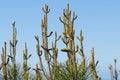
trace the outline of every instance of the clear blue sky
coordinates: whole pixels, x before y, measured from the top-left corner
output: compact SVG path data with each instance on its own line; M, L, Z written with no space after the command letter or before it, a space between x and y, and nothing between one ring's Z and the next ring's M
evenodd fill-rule
M78 16L77 21L76 19L74 28L76 31L76 35L79 35L79 32L82 28L85 39L84 37L84 48L86 55L88 59L90 55L90 51L94 46L95 50L95 59L100 61L98 69L99 71L99 75L104 79L110 77L108 68L109 64L113 64L114 57L115 58L117 58L119 67L120 65L120 36L119 38L120 32L120 0L58 0L18 0L0 0L0 49L2 48L4 41L7 41L7 46L9 47L9 40L11 39L12 33L12 28L11 24L14 20L16 21L17 35L18 42L17 49L17 54L18 62L22 62L22 51L24 48L24 44L26 41L29 49L29 53L32 53L32 58L28 61L34 66L36 65L34 64L39 62L36 56L35 50L35 46L36 42L35 43L34 35L41 35L40 29L40 24L41 20L43 17L42 6L44 6L44 4L48 4L51 9L51 11L49 15L49 24L48 22L49 28L49 32L52 30L57 31L59 35L60 34L62 33L63 27L62 23L61 23L57 17L62 16L62 12L63 8L65 8L67 3L69 3L72 11L75 11ZM65 61L64 53L61 53L59 59L60 60L61 60L61 56ZM58 46L62 46L59 43ZM7 47L8 51L9 53L9 48L8 49Z

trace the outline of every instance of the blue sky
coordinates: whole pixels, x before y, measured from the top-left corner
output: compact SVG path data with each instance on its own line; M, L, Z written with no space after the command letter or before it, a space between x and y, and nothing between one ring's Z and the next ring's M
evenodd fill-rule
M63 26L61 22L59 21L58 17L62 16L62 11L66 6L68 2L72 11L75 11L78 16L77 21L76 19L74 28L76 31L76 35L79 35L79 31L82 29L83 30L84 38L84 48L87 59L90 55L90 51L94 46L95 50L95 59L100 61L98 69L99 71L99 75L104 79L107 77L105 76L109 77L109 72L108 68L109 64L113 64L114 57L115 58L117 58L118 64L116 65L120 65L120 36L119 38L120 30L120 4L119 6L120 2L119 0L81 0L77 1L69 0L58 0L60 1L50 0L23 0L18 1L16 0L7 0L9 1L4 0L0 0L0 49L2 48L4 41L7 41L7 46L9 47L9 40L11 39L12 33L12 27L11 25L12 21L16 21L17 35L18 42L17 49L17 54L18 62L22 62L22 51L24 48L24 44L26 41L29 49L29 53L31 53L33 57L29 60L30 64L34 65L39 62L36 55L35 50L35 46L36 42L35 41L34 36L37 35L41 36L40 27L41 20L43 17L43 12L41 8L45 5L43 4L48 4L51 9L50 13L49 14L49 21L48 25L49 32L53 30L58 32L58 34L62 34ZM58 54L60 55L59 60L61 61L65 60L66 58L63 53ZM50 39L51 43L54 37L53 35ZM76 40L76 44L80 44ZM60 44L58 44L58 46L63 46ZM8 49L7 47L8 51L9 53L9 48ZM60 43L62 43L61 40ZM61 59L62 56L62 60Z

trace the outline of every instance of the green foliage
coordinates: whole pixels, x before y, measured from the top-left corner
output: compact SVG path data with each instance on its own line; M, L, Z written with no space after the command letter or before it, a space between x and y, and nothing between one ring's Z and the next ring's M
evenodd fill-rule
M14 78L16 74L16 80L22 80L22 69L20 64L15 65L17 66L12 65L8 64L7 69L8 69L7 74L8 79L10 80L14 79ZM16 71L14 71L14 68L16 67ZM17 73L14 73L15 72Z
M59 74L58 80L62 80L60 79L65 80L73 80L74 76L74 74L72 74L70 69L69 66L68 61L65 61L67 62L59 65L59 69L57 70L59 70L57 74ZM90 78L91 74L88 66L87 66L83 69L81 69L79 64L76 65L78 65L77 68L76 72L77 76L76 74L76 80L90 80Z

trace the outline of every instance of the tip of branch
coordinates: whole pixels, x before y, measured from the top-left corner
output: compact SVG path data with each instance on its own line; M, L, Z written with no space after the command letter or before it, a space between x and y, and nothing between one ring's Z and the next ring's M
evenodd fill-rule
M35 36L35 38L38 42L39 40L38 36Z
M13 21L12 24L13 28L15 25L15 21Z

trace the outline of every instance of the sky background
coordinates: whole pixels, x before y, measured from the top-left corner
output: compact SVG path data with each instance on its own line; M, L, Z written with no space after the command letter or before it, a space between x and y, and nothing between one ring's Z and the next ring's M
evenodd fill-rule
M120 36L119 38L120 32L120 0L58 0L18 0L0 0L0 49L1 49L4 44L4 41L8 42L7 43L7 47L8 53L9 55L9 41L11 40L12 36L12 28L11 23L16 20L17 36L18 43L17 48L17 62L22 62L22 52L24 48L24 43L27 42L29 53L33 55L29 61L29 64L33 66L34 68L36 63L39 63L38 58L36 54L36 50L35 48L36 42L34 38L35 35L38 35L41 39L41 30L40 23L41 25L41 20L43 17L43 13L42 8L44 4L48 4L51 9L50 13L49 14L48 28L48 32L53 31L57 31L59 35L62 34L63 29L63 25L62 24L59 20L58 18L63 15L62 14L62 10L66 7L67 2L68 3L70 4L70 9L76 13L78 17L76 21L75 22L74 29L76 30L76 34L74 35L79 35L79 31L82 29L83 30L84 40L84 50L87 58L89 59L90 55L90 52L93 47L95 48L95 59L100 61L98 62L100 62L97 69L99 71L99 75L101 76L103 80L110 79L109 72L108 68L109 64L113 64L113 61L115 57L117 60L117 67L120 66ZM65 53L60 52L59 55L58 59L61 63L67 59ZM62 41L61 42L60 40L57 46L61 48L62 46L63 48ZM53 36L49 39L50 43L51 43L54 38L54 36ZM77 42L76 40L76 44L79 44L78 40ZM1 50L0 50L0 54L3 51Z

